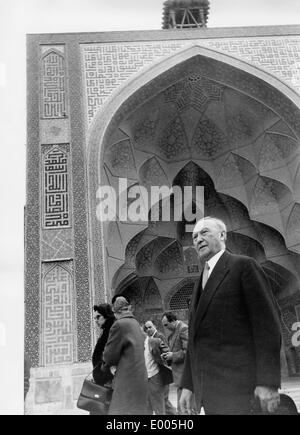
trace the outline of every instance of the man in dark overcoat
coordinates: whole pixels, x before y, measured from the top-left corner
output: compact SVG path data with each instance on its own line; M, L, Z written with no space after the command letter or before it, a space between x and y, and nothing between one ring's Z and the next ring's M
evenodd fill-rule
M195 394L198 410L203 407L206 414L249 414L252 400L256 399L263 410L272 413L277 409L279 403L280 373L280 357L281 337L280 326L269 281L261 266L252 258L239 255L234 255L226 251L226 225L218 219L207 217L199 221L194 228L193 241L203 266L203 273L196 284L191 304L189 327L189 342L181 384L183 390L180 402L182 409L189 412L193 392Z

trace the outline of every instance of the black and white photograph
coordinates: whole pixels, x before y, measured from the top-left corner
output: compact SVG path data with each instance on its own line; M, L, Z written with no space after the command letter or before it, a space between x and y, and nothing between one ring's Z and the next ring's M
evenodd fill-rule
M0 177L2 212L0 216L1 245L0 254L0 415L101 415L105 429L130 431L182 429L194 430L205 415L300 415L300 0L68 0L0 0L0 134L2 149Z

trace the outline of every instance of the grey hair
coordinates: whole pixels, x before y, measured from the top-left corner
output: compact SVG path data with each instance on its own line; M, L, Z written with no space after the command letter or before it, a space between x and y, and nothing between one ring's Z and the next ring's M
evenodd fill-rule
M128 301L123 297L122 296L118 296L115 300L113 304L114 312L117 313L121 313L121 312L130 310L130 305Z
M220 219L212 216L206 216L198 221L197 224L202 221L210 220L214 221L220 230L220 231L225 232L225 239L226 241L227 231L227 227L225 223Z

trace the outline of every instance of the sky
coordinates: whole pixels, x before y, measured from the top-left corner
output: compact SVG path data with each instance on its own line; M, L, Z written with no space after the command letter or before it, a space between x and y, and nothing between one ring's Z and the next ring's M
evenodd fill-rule
M0 141L1 147L0 170L0 197L1 201L0 226L0 387L0 414L23 414L23 376L24 294L24 244L23 221L25 198L26 138L26 44L25 35L29 33L55 33L161 29L163 0L0 0ZM208 27L223 27L300 24L300 0L212 0Z

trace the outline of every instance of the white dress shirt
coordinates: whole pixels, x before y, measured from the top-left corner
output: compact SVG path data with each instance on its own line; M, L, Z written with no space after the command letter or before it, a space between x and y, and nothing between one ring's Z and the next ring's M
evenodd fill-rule
M221 257L225 251L225 249L223 249L216 254L209 260L207 262L209 266L208 276L209 278L214 268Z
M150 351L149 344L149 338L148 336L145 340L144 345L144 351L145 361L148 377L148 379L152 378L154 376L159 373L159 369L158 365L155 361Z

